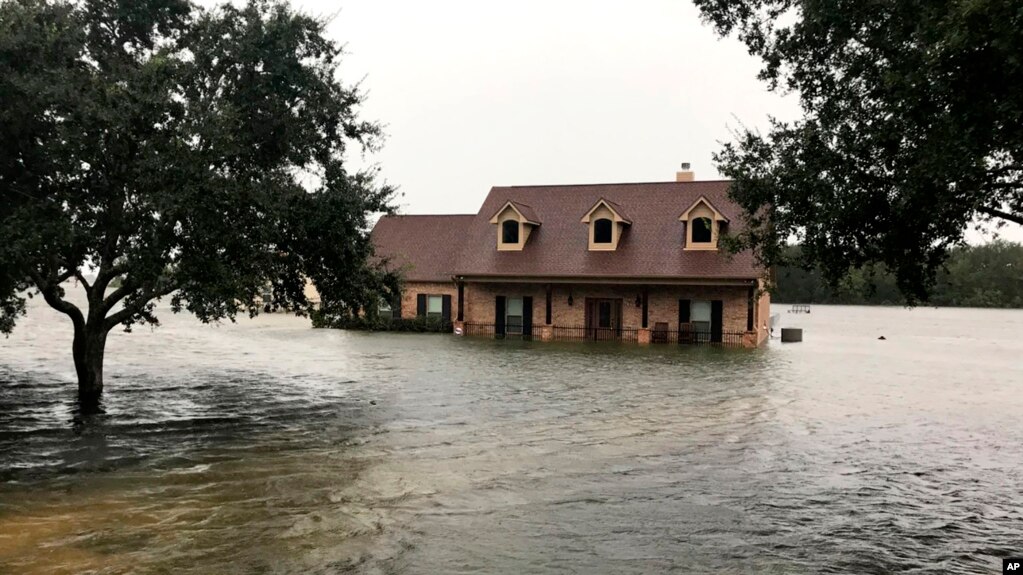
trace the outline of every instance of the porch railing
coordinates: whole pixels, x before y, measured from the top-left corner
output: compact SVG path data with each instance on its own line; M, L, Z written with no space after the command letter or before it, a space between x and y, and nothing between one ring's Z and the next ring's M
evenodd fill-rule
M551 329L552 334L551 339L555 341L617 341L636 342L638 339L638 329L628 328L604 328L584 327L552 326Z
M465 322L463 324L464 335L469 336L474 336L495 337L496 333L496 324Z
M677 329L668 329L655 325L651 330L651 343L664 343L688 345L703 345L744 346L746 332L728 331L722 331L720 341L714 341L714 336L709 330L697 328L691 324L683 324Z
M495 323L464 322L463 327L463 334L467 336L531 340L539 341L543 339L545 329L550 329L550 341L592 341L637 342L640 330L635 328L600 328L569 326L554 326L534 325L520 334L505 333L499 337ZM651 343L659 343L689 345L716 345L740 347L744 345L745 332L722 332L720 342L713 341L711 332L692 328L691 324L683 324L681 329L674 330L651 328Z

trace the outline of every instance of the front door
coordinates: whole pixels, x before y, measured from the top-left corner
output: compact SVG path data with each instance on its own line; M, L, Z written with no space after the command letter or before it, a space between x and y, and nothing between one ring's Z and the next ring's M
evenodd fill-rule
M588 298L586 304L586 325L589 339L601 341L614 340L620 338L622 300L606 298Z

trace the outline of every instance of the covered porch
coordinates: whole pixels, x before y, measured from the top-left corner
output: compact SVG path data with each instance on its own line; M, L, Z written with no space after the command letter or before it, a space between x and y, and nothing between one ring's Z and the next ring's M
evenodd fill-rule
M453 328L458 335L543 341L620 341L644 344L716 344L729 346L756 347L766 335L758 332L759 299L767 294L758 294L756 281L665 283L630 281L547 282L498 280L484 281L456 278L458 289L456 318Z

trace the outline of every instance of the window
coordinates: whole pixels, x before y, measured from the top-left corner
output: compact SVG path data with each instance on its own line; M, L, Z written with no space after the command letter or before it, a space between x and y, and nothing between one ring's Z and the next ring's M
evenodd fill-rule
M613 222L610 219L602 218L594 221L594 244L608 244L612 243Z
M602 328L612 328L612 302L609 300L599 300L597 303L598 310L597 327Z
M704 217L701 217L692 219L692 243L712 243L712 222L710 218Z
M392 307L390 302L385 299L381 298L381 299L378 305L378 313L390 315L392 312Z
M622 207L600 198L581 219L581 223L588 225L588 250L593 251L615 251L627 226L631 226L631 221L622 212Z
M693 300L691 303L691 322L694 332L703 333L710 333L711 329L711 302L703 300Z
M443 317L443 296L437 295L431 295L427 297L427 318L436 318L438 319Z
M515 244L519 243L519 222L516 220L505 220L502 224L502 243L509 244Z
M508 298L507 302L506 319L506 334L522 334L523 326L523 302L522 298Z
M496 247L498 251L523 251L529 239L530 233L541 225L533 208L527 205L509 201L488 221L496 227Z

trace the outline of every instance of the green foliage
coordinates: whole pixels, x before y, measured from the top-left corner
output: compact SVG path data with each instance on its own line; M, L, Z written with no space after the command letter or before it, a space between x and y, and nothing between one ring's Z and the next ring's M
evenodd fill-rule
M937 306L1023 308L1023 245L999 241L987 245L952 248L946 267L941 271L926 303ZM903 305L907 303L898 288L895 276L882 267L851 270L835 287L830 286L819 269L806 269L784 266L776 269L772 301L779 303L819 303L869 305ZM799 260L799 246L789 246L787 250L791 259Z
M345 315L335 316L317 310L312 312L313 326L319 328L327 328L346 329L364 331L374 331L452 333L452 322L440 319L420 317L409 319L393 319L389 317L378 317L371 314L357 316Z
M736 247L751 248L768 267L788 263L817 267L828 281L835 285L851 269L882 265L893 272L898 288L910 302L926 296L951 249L962 244L964 231L976 221L1023 222L1023 83L1023 4L1015 0L925 0L792 2L788 0L694 0L703 15L722 35L736 34L764 64L760 77L773 88L798 94L805 117L794 123L773 122L767 135L744 129L715 156L721 172L735 181L731 194L747 213L751 225ZM804 247L794 262L783 246L794 239Z
M359 91L338 82L341 48L326 37L323 22L294 12L284 3L268 0L205 9L185 0L14 0L0 3L0 231L0 331L10 332L24 309L25 296L40 291L50 305L70 316L76 327L102 333L114 327L156 322L153 301L170 295L174 311L186 309L205 322L259 312L259 293L270 284L276 304L301 312L310 309L302 290L308 277L314 282L327 308L349 314L397 290L399 279L371 265L368 216L389 211L394 189L375 182L375 170L352 173L345 168L345 152L374 149L380 138L379 126L358 119ZM67 302L62 283L75 275L88 293L87 311ZM92 268L97 275L91 285L80 271Z

